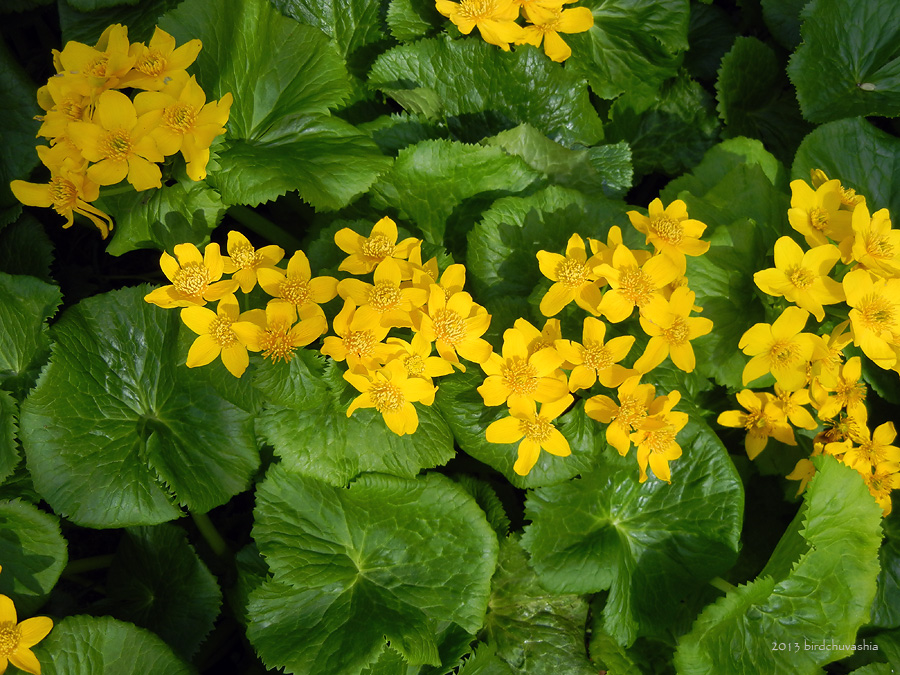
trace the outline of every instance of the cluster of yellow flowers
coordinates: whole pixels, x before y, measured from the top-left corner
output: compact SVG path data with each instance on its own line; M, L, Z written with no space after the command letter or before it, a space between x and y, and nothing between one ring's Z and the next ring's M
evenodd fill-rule
M41 667L37 658L30 648L42 640L53 629L53 623L51 619L43 616L30 618L18 623L17 613L14 603L10 598L4 595L0 595L0 674L4 673L10 663L17 668L33 675L40 675Z
M590 9L585 7L563 9L563 5L576 0L461 0L457 2L446 0L436 0L436 9L450 20L464 34L469 34L476 26L485 41L508 51L511 44L530 44L538 48L543 43L545 54L554 61L562 62L571 56L571 49L561 37L560 33L572 34L587 31L593 26L594 18ZM523 26L516 22L521 13L528 25Z
M695 356L690 341L711 331L712 321L689 315L701 310L694 305L695 294L686 286L686 256L701 256L710 246L699 239L707 226L689 218L684 202L676 200L666 208L658 198L650 204L648 217L634 211L627 213L632 224L655 249L654 253L625 247L619 226L610 227L606 243L588 238L591 254L589 258L581 235L573 234L563 255L542 250L536 255L543 275L554 282L540 302L540 311L551 318L572 302L594 316L584 318L581 343L562 338L559 320L549 318L541 332L522 318L505 332L502 353L492 355L482 366L488 377L478 389L488 407L507 403L511 415L488 426L487 440L498 444L520 441L515 471L526 476L538 460L541 449L558 456L570 455L569 443L551 423L575 401L571 393L592 387L597 381L606 388L617 388L618 403L601 393L585 401L586 415L605 424L607 441L624 457L635 444L641 482L646 481L648 464L658 479L671 481L669 462L682 454L675 437L688 421L688 414L672 410L681 399L678 391L657 397L653 384L641 383L641 377L670 357L674 366L689 373L695 368ZM650 338L644 353L628 368L621 365L636 339L626 334L606 341L607 324L595 317L602 316L611 323L619 323L631 316L637 307L641 326Z
M224 133L232 102L231 94L207 104L206 96L194 77L187 75L186 68L194 62L202 46L197 38L177 48L173 37L157 27L149 43L128 43L127 27L117 24L107 27L94 47L71 40L62 51L53 50L56 73L38 92L38 104L45 110L38 136L49 139L49 145L37 145L38 155L52 176L46 184L13 180L10 187L19 201L29 206L50 207L67 219L64 227L72 226L74 212L87 217L98 227L105 239L113 223L108 215L90 204L99 197L99 188L126 180L138 191L162 187L159 163L180 151L187 164L187 174L194 181L205 179L212 140ZM120 90L128 88L141 90L133 100Z
M871 432L867 425L866 386L861 380L861 357L845 359L844 350L851 342L882 369L900 370L900 232L892 230L889 211L884 208L870 215L865 198L814 169L810 185L802 180L793 181L791 208L788 214L791 226L802 235L810 248L806 251L788 235L780 238L774 246L775 267L755 273L755 284L767 295L785 298L790 304L772 324L758 323L745 332L738 346L752 359L745 366L742 377L744 386L770 373L775 379L774 394L743 389L736 398L746 411L730 411L720 414L718 424L746 429L746 451L752 460L764 449L770 437L795 446L793 427L810 430L825 426L815 438L813 454L829 453L860 472L885 514L891 512L890 492L900 486L900 449L892 445L897 433L890 421ZM803 332L811 314L820 324L825 318L824 305L837 305L836 318L848 317L826 334ZM815 472L811 461L802 458L788 478L801 481L799 495ZM810 404L817 413L818 423L804 406Z

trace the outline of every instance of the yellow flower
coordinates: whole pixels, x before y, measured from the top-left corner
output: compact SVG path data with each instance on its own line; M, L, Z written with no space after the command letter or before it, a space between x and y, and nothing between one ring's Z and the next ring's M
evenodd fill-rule
M131 54L136 58L132 69L122 80L119 87L131 87L148 90L159 90L178 72L183 71L195 61L202 47L202 42L198 39L192 39L177 49L175 38L157 26L148 45L136 43L131 46Z
M897 362L896 337L900 332L900 279L880 279L863 270L854 270L844 275L843 284L847 304L852 308L849 313L854 344L860 347L866 356L882 368L887 369L893 368Z
M131 53L127 33L127 27L115 23L104 30L94 48L75 41L69 41L61 52L53 50L57 73L79 74L84 77L90 86L99 91L103 91L119 84L119 80L130 70L137 57Z
M100 94L92 122L71 122L68 127L69 136L87 160L94 163L87 170L87 177L100 185L112 185L126 178L138 191L161 187L161 172L158 166L151 162L161 162L165 159L148 133L159 121L159 111L138 116L130 99L120 92L110 90Z
M256 309L241 313L235 295L229 293L219 301L216 313L204 307L195 306L183 308L181 312L181 319L191 330L199 335L190 348L186 362L187 367L191 368L206 365L221 355L222 362L231 374L240 378L250 362L246 346L253 338L257 331L257 325L265 322L265 311Z
M808 246L814 247L830 243L829 239L840 242L851 233L851 213L839 210L841 203L840 180L831 180L821 185L814 191L804 180L794 180L790 185L792 192L791 207L788 212L789 222L794 229L804 235Z
M519 6L512 0L460 0L460 2L452 2L448 0L436 0L435 5L438 11L450 20L462 33L468 35L476 26L485 41L500 47L505 51L509 51L509 45L521 37L522 29L515 21L519 14Z
M623 245L619 245L613 254L612 264L603 263L595 268L598 275L602 275L612 288L604 293L598 309L611 323L618 323L628 318L636 307L640 310L648 304L653 297L660 295L661 289L679 277L678 267L667 256L655 255L640 264L634 252Z
M440 356L461 370L466 368L459 362L459 357L481 364L487 361L493 351L491 345L480 337L487 331L490 324L491 317L483 307L474 303L470 295L465 292L455 293L448 298L439 286L433 284L427 305L426 313L422 315L419 331L430 342L435 342Z
M219 100L206 103L206 96L192 75L188 80L186 72L183 77L176 78L165 90L158 92L142 92L135 97L135 108L138 115L158 115L158 124L150 131L150 135L163 155L171 155L180 151L185 160L188 176L196 182L206 178L211 145L217 136L224 134L233 101L232 93L227 93Z
M681 200L676 200L664 208L659 198L652 200L648 208L649 216L644 216L637 211L629 211L627 214L633 226L646 236L646 243L653 245L656 251L670 258L675 264L681 275L686 271L686 256L699 256L708 251L710 243L699 240L707 226L698 220L689 219L685 203Z
M258 284L270 295L280 301L293 305L296 309L313 304L320 305L330 301L337 295L337 280L329 276L312 278L308 259L304 252L297 250L288 262L286 272L276 267L261 267L257 269Z
M38 104L47 112L40 119L42 123L37 135L53 139L67 135L68 123L76 121L89 121L90 117L92 88L85 77L65 72L50 78L45 86L40 88L37 93Z
M408 377L415 377L422 378L432 385L432 378L447 375L453 372L453 365L438 356L432 356L433 345L420 334L415 334L410 343L398 338L388 338L387 343L393 350L387 358L387 362L397 360L403 364L406 369ZM423 403L429 405L433 404L433 399L423 399Z
M349 228L343 228L334 235L335 244L343 251L350 255L339 265L339 270L358 275L366 274L373 271L378 263L388 258L406 259L419 241L411 236L397 244L398 232L395 222L388 217L384 217L374 224L369 237L363 237Z
M822 346L814 354L811 363L810 375L820 375L824 372L836 373L843 360L843 349L851 342L852 337L848 330L851 321L847 320L834 327L828 337L818 336Z
M51 619L45 616L29 618L19 624L14 603L10 598L4 595L0 595L0 673L5 672L9 663L23 671L36 675L40 675L41 671L40 663L30 648L42 640L53 628L53 623Z
M283 360L289 363L297 348L310 344L327 331L327 322L322 309L315 305L306 306L296 312L291 304L270 301L265 308L265 327L261 323L255 323L252 330L240 331L241 336L246 342L247 349L256 352L262 352L262 357L271 359L273 363ZM294 324L299 317L299 323Z
M368 370L373 370L390 357L392 351L390 347L382 343L390 329L370 320L363 321L357 312L357 308L354 302L347 298L342 309L334 319L332 328L338 337L332 336L326 337L320 353L339 361L347 360L349 368L354 371L360 364Z
M521 36L514 43L519 44L530 44L536 47L540 46L543 39L545 54L554 61L562 62L571 56L571 49L565 41L560 37L559 33L573 34L588 31L594 25L594 18L590 8L582 7L564 10L560 8L537 8L529 13L529 20L534 24L525 27Z
M816 472L815 467L811 460L804 458L797 462L792 472L785 477L789 480L801 481L795 496L798 496L804 492L808 483L814 476Z
M164 251L159 261L163 272L173 284L158 288L144 297L145 301L164 308L181 307L188 307L192 305L204 305L209 301L215 301L237 290L239 282L232 280L219 281L223 273L224 265L219 245L215 243L208 244L202 256L194 244L185 243L174 246L175 259Z
M871 217L865 204L861 204L853 213L851 223L853 234L841 242L842 260L846 263L856 261L863 268L880 277L889 278L900 277L900 231L892 230L889 210L882 209L874 213Z
M659 397L659 404L654 398L656 389L650 384L640 384L640 374L631 377L619 386L617 393L618 405L609 397L600 395L589 398L585 403L585 413L591 418L608 425L605 434L607 443L615 448L623 457L627 454L631 446L630 433L637 429L638 425L651 411L652 406L662 407L666 397Z
M543 275L554 282L541 300L540 311L545 316L553 316L574 300L578 306L592 314L598 315L597 309L601 296L594 267L601 260L593 258L588 259L583 239L577 234L573 234L568 241L565 256L542 250L537 253L539 267Z
M558 400L568 395L568 388L564 374L558 369L564 359L554 347L547 347L529 355L525 334L515 328L505 330L502 354L493 353L481 366L488 376L477 389L487 406L495 406L507 402L512 406L514 402L523 399L538 401L544 403Z
M604 343L607 327L601 320L588 316L583 323L582 343L566 340L558 340L556 349L573 367L569 379L569 388L572 392L582 389L590 389L598 379L604 387L613 388L617 387L636 372L618 364L628 353L635 340L634 336L618 336Z
M787 300L812 313L819 322L823 321L825 315L823 305L835 304L845 299L843 288L840 283L827 276L841 256L839 249L831 243L817 246L804 253L802 249L791 237L785 236L779 238L774 247L775 267L759 271L754 274L754 282L766 294L777 297L784 296Z
M486 428L486 438L490 443L507 444L519 442L516 461L513 468L516 474L526 477L537 462L541 449L556 456L565 457L572 453L564 435L551 423L557 418L572 404L574 398L567 394L564 398L548 403L543 403L539 413L533 400L519 399L510 405L510 416L495 421Z
M337 292L343 299L351 299L358 307L357 313L363 323L373 322L386 327L412 327L411 313L426 303L429 293L426 289L413 286L401 288L401 269L397 261L389 257L378 264L374 270L373 285L358 279L345 279L338 283Z
M800 428L811 430L816 428L818 424L809 412L804 406L811 403L810 397L810 393L808 389L801 389L793 392L784 390L776 383L774 387L775 393L775 402L780 407L783 414L793 426Z
M753 460L766 446L770 437L774 437L781 442L790 445L796 445L793 430L786 420L784 412L772 394L745 389L737 394L737 401L747 412L734 410L721 413L716 422L722 426L746 429L747 433L745 437L745 448L749 459Z
M672 391L666 397L662 410L638 423L636 430L629 438L637 447L637 457L640 473L639 482L644 483L647 479L646 471L648 464L657 478L666 482L672 482L668 462L678 459L682 454L681 446L676 441L677 435L687 423L689 418L688 414L671 410L681 399L680 392Z
M851 211L857 206L865 203L865 197L857 194L853 188L848 188L841 185L840 189L841 199L841 209ZM820 169L810 169L812 187L816 189L829 181L827 175Z
M392 361L374 373L367 373L348 371L344 373L344 379L362 393L354 399L347 411L348 419L358 408L375 408L382 416L389 429L399 436L414 433L418 426L418 416L413 402L433 401L435 391L435 387L423 379L416 377L409 377L405 366L398 361Z
M848 449L845 453L842 460L845 464L864 474L873 468L887 462L893 463L900 469L900 449L893 444L897 434L893 422L887 422L878 426L873 433L866 427L862 427L861 431L865 431L852 438L860 445Z
M408 259L409 264L408 268L403 270L405 274L404 281L409 278L413 279L414 285L423 285L429 288L431 283L438 283L439 275L439 270L437 258L433 257L426 262L422 263L422 240L416 240L415 244L412 248L409 254ZM465 271L463 266L463 283ZM458 290L462 290L461 286Z
M280 247L275 245L269 245L256 250L244 235L236 231L229 231L227 238L227 248L228 256L223 257L224 273L233 275L233 279L238 282L243 293L249 293L256 285L259 271L263 269L275 269L276 264L281 261L285 254L284 250Z
M661 295L654 296L642 310L640 318L641 325L647 335L651 336L643 355L634 364L634 368L641 372L648 372L663 362L666 356L670 356L673 364L682 371L693 372L696 362L695 355L690 341L711 332L714 323L707 318L689 316L694 306L695 294L685 286L680 286L673 291L668 301Z
M557 340L562 340L561 325L559 319L547 319L541 331L539 330L524 318L519 318L514 323L514 327L522 333L526 341L529 356L546 347L557 347ZM571 370L572 365L564 361L560 367Z
M830 419L836 415L842 410L846 410L851 417L857 418L865 413L865 401L867 390L865 383L861 382L861 360L859 356L851 358L841 366L838 373L825 371L813 380L810 393L820 419Z
M891 491L900 488L900 476L898 472L900 465L893 462L883 462L876 466L871 473L863 473L863 478L870 492L878 504L883 510L883 516L890 515L892 508Z
M746 365L743 371L742 379L745 386L765 374L772 373L780 386L789 391L793 391L803 388L807 382L807 364L813 357L815 351L821 347L821 343L813 334L801 333L809 317L808 311L792 306L786 308L773 324L757 323L744 333L738 346L745 354L753 357Z

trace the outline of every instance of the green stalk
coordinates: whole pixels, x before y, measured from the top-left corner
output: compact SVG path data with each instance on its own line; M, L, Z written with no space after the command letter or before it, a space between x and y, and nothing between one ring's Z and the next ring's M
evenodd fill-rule
M214 554L219 557L224 557L229 551L229 547L217 530L207 514L200 514L191 512L191 516L201 534L210 547Z
M730 583L720 577L714 577L709 583L714 587L722 592L727 593L735 589L736 587Z
M227 215L257 234L269 241L279 245L287 251L300 250L302 241L254 210L242 205L233 205L227 210Z
M113 555L101 555L70 561L66 566L62 575L68 577L102 569L109 567L113 559Z

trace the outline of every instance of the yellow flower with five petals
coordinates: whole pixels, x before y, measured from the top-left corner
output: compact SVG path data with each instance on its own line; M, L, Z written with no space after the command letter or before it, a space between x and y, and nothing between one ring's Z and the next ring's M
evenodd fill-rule
M560 33L572 34L584 32L590 30L594 23L594 17L590 9L586 7L580 7L569 9L562 9L561 4L557 6L537 5L531 4L527 14L532 25L526 26L522 32L522 36L516 40L516 44L529 44L539 48L543 41L544 53L552 60L558 62L563 62L571 56L572 52L568 44L560 37Z
M514 0L461 0L457 2L446 0L436 0L435 5L439 13L448 18L463 34L468 35L476 26L485 42L501 47L504 51L508 51L510 43L516 42L522 35L522 28L515 21L519 14L519 7Z
M668 301L661 295L654 296L641 311L640 322L643 329L651 337L643 354L633 365L636 370L646 373L660 364L668 355L675 367L685 372L693 372L696 364L696 359L690 341L711 332L714 323L706 318L689 316L694 307L695 293L685 286L674 289Z
M249 293L256 286L259 271L263 269L274 269L277 263L281 261L285 254L284 250L276 245L268 245L258 249L254 248L245 235L236 231L228 231L226 248L229 255L223 257L224 273L232 275L232 279L238 282L243 293Z
M815 352L821 348L821 341L817 340L815 335L801 332L808 321L810 312L790 305L772 324L757 323L744 333L738 346L747 355L752 357L743 370L742 378L744 386L768 373L772 373L779 385L789 392L803 388L807 382L807 365L813 358Z
M145 301L164 308L181 307L188 307L192 305L204 305L209 301L218 300L238 289L238 282L233 280L219 281L224 271L224 264L219 245L215 243L208 244L202 256L194 244L184 243L174 246L174 258L166 252L161 253L160 264L163 272L172 284L158 288L144 297Z
M612 388L619 387L627 378L636 374L634 370L623 367L618 363L627 355L635 340L634 336L621 336L605 341L607 326L601 320L591 317L586 317L583 322L582 343L561 339L557 343L557 350L573 368L569 378L569 388L572 392L582 389L590 389L598 380L605 387Z
M242 338L246 341L247 350L261 352L263 357L271 359L274 364L282 360L289 362L293 357L296 349L310 344L327 331L327 321L323 312L317 305L308 305L296 311L293 306L286 303L269 301L265 310L265 325L260 321L254 323L254 330L241 331Z
M537 256L540 270L544 276L554 282L540 302L540 310L543 315L549 317L558 314L563 308L574 300L578 306L592 314L598 315L597 307L602 297L594 270L595 265L600 263L602 258L588 258L583 239L577 234L573 234L568 240L565 256L544 250L538 251Z
M561 399L568 394L568 386L564 374L558 370L564 359L554 347L546 347L536 352L529 354L526 336L517 328L509 328L504 333L501 354L493 353L481 366L487 376L484 382L477 389L487 406L494 406L506 403L512 406L514 402L523 399L546 403Z
M42 640L53 628L53 623L51 619L43 616L30 618L18 623L16 608L12 600L4 595L0 595L0 673L4 673L9 663L22 671L35 675L40 675L41 671L40 663L30 648Z
M699 256L707 252L711 244L699 239L707 227L702 222L689 218L685 202L677 199L664 208L661 200L657 198L650 203L648 209L648 216L644 216L637 211L629 211L627 214L633 226L646 237L646 243L654 245L655 250L673 260L681 275L686 271L686 256Z
M375 223L368 237L363 236L348 228L343 228L334 235L335 244L349 256L340 264L338 269L354 275L360 275L372 272L379 263L388 258L406 260L419 241L411 237L398 242L398 231L396 223L390 217L384 217Z
M362 393L353 400L347 411L348 418L359 408L375 408L382 416L389 429L399 436L414 433L418 426L418 416L413 402L434 401L435 387L420 377L409 377L406 367L396 359L374 372L358 371L346 371L342 377Z
M277 300L292 305L297 309L311 304L320 305L331 301L337 294L337 280L331 276L312 277L309 261L304 252L297 250L288 262L286 271L276 267L265 266L257 268L257 276L259 284L268 294Z
M541 449L558 457L570 456L571 451L568 441L553 423L574 402L574 397L568 394L557 401L542 404L539 412L533 399L520 398L510 404L510 416L495 421L486 428L486 438L488 442L498 444L509 444L519 442L516 461L513 468L517 475L526 476L538 461Z
M241 314L236 296L230 293L220 300L215 312L205 307L196 306L186 307L181 310L181 318L185 325L198 335L190 348L186 362L187 367L192 368L206 365L221 355L222 362L230 373L236 377L240 378L249 364L247 344L254 339L259 324L265 321L265 311L256 308Z

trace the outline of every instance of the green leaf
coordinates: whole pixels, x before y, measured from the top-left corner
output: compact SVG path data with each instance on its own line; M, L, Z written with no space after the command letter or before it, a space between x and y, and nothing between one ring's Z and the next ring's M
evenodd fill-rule
M18 428L17 422L18 410L18 403L9 392L0 389L0 484L4 483L13 473L19 461L19 452L16 439Z
M194 669L178 658L160 638L150 632L127 623L108 617L70 616L56 624L50 634L33 649L41 664L43 675L193 675Z
M179 315L145 303L143 296L151 289L145 285L90 297L67 311L53 328L54 352L38 383L22 407L19 431L37 490L56 511L82 526L103 527L154 524L181 516L179 505L204 513L246 488L259 463L251 416L230 403L186 369L178 356Z
M509 665L498 657L494 646L486 643L480 643L480 645L472 656L465 661L458 675L514 675Z
M318 28L332 39L338 47L344 59L349 59L354 53L368 45L384 41L387 37L381 27L381 0L272 0L272 4L282 13L295 19L301 23Z
M234 97L226 139L219 153L217 170L210 172L208 179L227 203L257 204L274 199L290 190L298 190L302 198L318 209L334 209L343 206L370 186L377 175L391 165L371 140L347 122L327 116L329 110L344 102L351 92L349 76L336 48L319 30L280 15L266 0L187 0L161 20L159 24L180 42L199 37L205 45L192 69L208 96L220 97L229 91Z
M293 471L318 478L332 485L345 485L362 472L380 472L408 478L414 477L423 469L444 464L454 456L453 439L445 421L433 407L416 405L420 425L414 434L399 437L388 429L379 413L372 409L359 409L348 419L346 411L357 392L344 382L341 367L333 363L326 369L313 357L306 357L297 366L279 366L284 387L293 386L294 396L277 385L274 373L262 384L281 404L267 404L257 423L258 430L274 448L285 466Z
M126 5L136 5L141 0L66 0L64 1L79 12L92 12L97 10Z
M889 208L892 213L900 213L900 189L895 178L900 170L900 139L877 128L862 118L855 118L828 123L821 126L808 135L801 144L792 167L792 178L810 181L810 169L822 169L831 179L839 178L844 186L853 188L859 193L866 196L869 209L873 212L881 208Z
M391 171L381 177L371 189L374 208L395 208L402 218L411 220L417 224L426 241L437 244L442 243L447 225L454 212L465 200L477 196L490 200L525 190L540 179L540 174L519 158L507 155L498 148L472 146L445 140L431 140L401 150Z
M179 4L180 0L141 0L127 5L120 5L86 13L78 11L70 6L66 1L57 2L62 32L63 44L71 40L79 41L91 45L95 44L103 30L111 24L120 23L127 26L129 30L129 38L130 42L150 40L159 17Z
M719 117L725 122L725 134L730 137L743 136L759 138L777 157L790 162L803 136L812 128L801 117L794 93L790 88L773 49L756 38L739 36L729 52L723 57L716 84Z
M483 373L472 367L466 373L450 375L442 379L435 403L447 422L460 448L468 454L498 470L516 487L534 487L559 483L588 470L595 464L605 445L597 423L586 416L581 402L560 418L557 427L568 440L572 454L567 457L557 457L541 451L538 462L526 477L515 473L513 466L517 458L517 444L497 444L488 442L484 432L493 421L509 416L506 407L487 408L476 388L484 379Z
M683 66L693 77L703 81L714 80L722 58L731 47L739 32L735 24L737 18L726 9L716 5L692 3L688 33L690 47L684 58Z
M880 569L878 578L877 589L872 610L872 615L869 624L874 627L889 628L900 628L900 514L894 513L883 520L884 538L879 551L879 559Z
M222 595L216 580L190 544L184 530L172 525L163 524L152 527L129 528L121 539L107 577L106 590L107 597L95 609L153 631L162 638L183 658L190 659L212 628L221 606Z
M0 116L4 121L0 133L0 228L15 220L21 210L21 205L12 193L8 183L13 180L27 180L32 171L40 162L35 148L37 144L35 137L40 124L32 118L41 111L36 102L36 87L0 38Z
M808 4L810 0L761 0L761 4L764 21L773 37L786 49L793 50L801 43L801 13L804 7Z
M454 480L466 490L476 501L486 515L488 521L499 537L504 538L509 534L510 522L502 503L491 484L473 476L463 474L454 476Z
M570 150L548 138L532 126L524 124L483 141L486 145L499 147L509 154L521 157L530 167L547 175L553 183L589 194L600 193L610 197L622 197L632 184L631 151L626 143L594 147L581 150Z
M589 593L609 589L609 597L603 612L605 630L621 645L631 644L638 635L661 632L678 612L680 602L707 580L727 570L736 557L743 515L743 487L724 447L709 427L693 419L677 438L685 454L671 463L672 485L653 478L639 484L634 458L621 459L610 447L595 460L596 469L579 480L531 492L526 502L526 519L533 522L524 529L523 545L532 555L532 563L542 585L552 591L562 593Z
M404 42L412 41L422 37L426 37L436 32L443 18L436 10L435 3L430 0L390 0L386 18L391 35L399 41Z
M12 597L21 615L30 615L42 605L59 578L68 561L67 544L61 533L58 518L42 511L32 504L18 500L0 502L0 559L3 563L3 572L0 576L0 593Z
M478 39L451 40L443 36L393 48L378 58L370 73L369 84L394 99L409 112L422 114L430 118L444 117L467 133L481 134L464 140L475 142L484 136L527 122L551 138L568 147L574 144L593 145L602 139L602 123L590 103L584 81L559 64L553 63L536 50L522 48L508 54ZM474 132L471 124L463 121L469 117L478 123Z
M871 663L851 671L851 675L891 675L896 672L888 663Z
M787 71L797 90L797 97L805 118L820 123L847 117L878 115L890 117L900 115L900 53L897 46L900 41L900 4L891 2L861 3L854 0L812 0L802 12L801 44L791 58Z
M783 568L784 573L775 577L765 576L731 591L701 614L689 634L681 638L675 658L676 669L685 675L715 672L727 675L746 672L747 664L753 664L754 672L818 673L821 666L850 653L839 649L795 650L772 650L772 643L795 643L802 637L804 642L843 645L853 644L858 629L868 618L878 573L877 551L881 540L881 510L872 498L858 473L831 457L814 458L818 472L805 492L804 504L797 516L803 527L789 528L787 537L803 537L802 553L792 566ZM798 619L802 621L802 632L798 633Z
M253 536L275 577L252 593L249 608L252 621L247 635L267 666L308 674L357 673L377 659L386 639L412 665L440 663L434 630L438 622L451 621L472 634L481 627L488 600L490 580L497 562L497 538L472 498L450 480L434 473L414 480L366 474L347 489L333 487L274 466L258 489Z
M59 288L29 276L20 275L14 276L0 272L0 385L8 389L21 398L34 381L49 352L50 343L47 333L46 320L54 315L62 299Z
M453 667L457 666L465 655L471 653L472 649L470 645L474 637L452 622L441 622L438 626L445 626L435 631L435 636L438 647L440 666L424 665L420 667L407 664L402 655L390 646L386 644L378 660L371 666L365 668L361 671L361 675L446 675L454 673Z
M383 152L396 156L398 151L421 141L448 137L449 132L444 125L430 121L419 115L412 115L403 113L382 116L368 123L360 125L359 129L369 134Z
M246 627L250 619L247 609L251 593L263 585L269 575L268 567L264 559L260 554L255 542L251 542L238 551L235 557L237 572L237 578L235 583L231 588L226 590L229 603L239 621Z
M50 266L53 261L53 245L38 220L26 212L14 222L0 231L0 271L13 275L28 275L36 277L51 284Z
M221 196L204 181L194 182L185 177L182 181L161 188L142 192L130 191L112 196L103 197L95 204L114 218L115 225L112 238L106 249L108 253L117 256L139 248L173 249L175 245L187 242L197 245L208 243L210 233L223 218L225 209Z
M584 629L587 617L587 602L580 596L549 593L544 589L530 567L517 535L512 535L501 542L499 565L492 582L491 597L484 630L488 643L511 668L513 672L525 675L544 675L550 673L565 673L569 675L595 675L597 670L590 665L585 649ZM498 674L509 672L496 667L486 667L483 671L476 668L462 670L467 675L471 673Z
M566 69L588 80L591 88L601 98L612 99L627 91L649 102L653 99L660 84L675 74L682 58L675 53L689 48L687 38L689 14L689 0L586 0L579 5L587 7L594 13L594 25L588 32L565 36L565 41L572 47L572 55L566 63Z
M646 111L636 97L628 93L620 97L613 103L610 113L611 122L606 127L607 141L626 141L631 148L635 174L639 176L659 171L674 176L696 165L718 138L720 125L716 116L712 97L700 85L682 72L678 77L663 84L654 103Z

